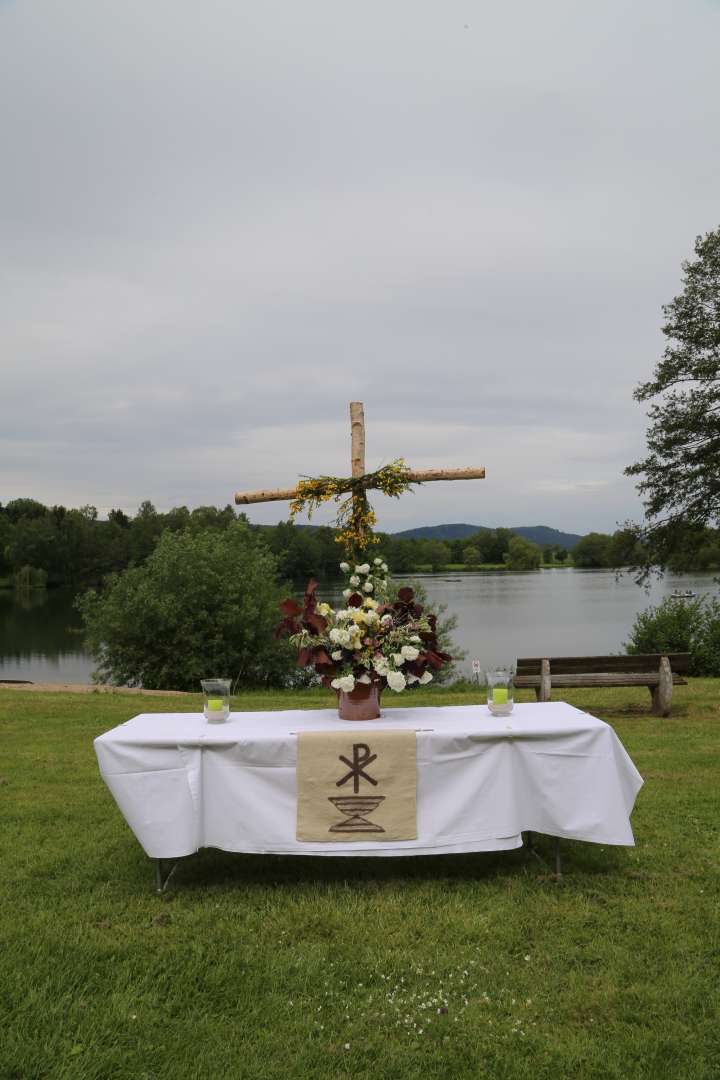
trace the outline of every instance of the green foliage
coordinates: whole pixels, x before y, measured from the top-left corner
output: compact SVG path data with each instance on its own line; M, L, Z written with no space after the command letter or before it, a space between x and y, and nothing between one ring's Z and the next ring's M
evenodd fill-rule
M238 521L227 528L164 533L144 564L111 577L103 593L89 592L77 602L85 624L88 645L98 663L97 675L104 681L153 689L196 689L201 678L212 676L231 677L239 686L282 685L294 664L288 644L274 641L273 630L279 620L277 605L280 596L274 558L245 524Z
M462 548L462 560L464 564L470 567L477 566L481 561L481 557L479 547L472 545Z
M715 598L701 598L694 600L686 600L669 597L657 606L649 608L637 615L625 651L632 655L645 653L686 652L691 653L691 673L697 675L720 675L720 604Z
M585 536L575 545L572 554L575 567L584 569L606 567L610 564L609 560L611 537L606 534L591 532Z
M422 540L419 545L419 554L418 559L420 564L425 565L429 565L433 571L438 571L443 569L451 560L451 550L450 545L445 542L437 540Z
M15 587L20 590L24 591L36 589L44 589L47 584L47 573L41 569L26 565L20 568L14 575L13 579Z
M720 523L720 486L717 479L720 472L720 228L695 239L696 260L683 263L683 292L662 309L666 320L662 328L668 342L651 380L637 387L634 398L642 402L657 398L648 411L647 457L625 469L627 475L640 477L637 490L644 496L648 527L635 526L638 535L643 535L650 546L648 562L666 566L688 532Z
M509 542L507 554L507 565L509 570L535 570L539 568L542 560L542 552L539 546L520 536L512 536Z

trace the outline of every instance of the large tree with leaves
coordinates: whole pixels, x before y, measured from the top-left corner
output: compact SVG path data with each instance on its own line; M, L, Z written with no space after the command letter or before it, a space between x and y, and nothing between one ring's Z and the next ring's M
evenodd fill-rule
M683 292L662 308L666 320L662 328L668 343L651 379L637 387L634 397L639 401L655 400L648 411L647 457L625 469L628 475L641 477L637 490L644 496L647 522L635 531L649 546L649 562L664 566L691 535L709 526L720 524L720 228L696 239L694 259L683 263Z

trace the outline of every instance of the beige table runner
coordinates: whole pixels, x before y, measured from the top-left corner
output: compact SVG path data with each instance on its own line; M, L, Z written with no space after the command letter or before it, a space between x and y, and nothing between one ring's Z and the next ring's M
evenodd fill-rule
M400 730L358 732L355 724L351 731L299 732L297 738L297 840L329 842L411 840L417 838L416 807L416 733Z

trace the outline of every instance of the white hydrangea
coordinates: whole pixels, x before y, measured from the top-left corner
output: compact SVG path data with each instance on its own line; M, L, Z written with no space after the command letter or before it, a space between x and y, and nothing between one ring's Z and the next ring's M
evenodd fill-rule
M371 683L370 675L364 674L355 680L358 683L367 685Z
M388 571L388 566L384 561L381 565L381 570L385 573L389 572Z
M351 674L346 676L337 678L331 681L331 687L335 689L347 692L351 692L355 687L355 681L354 676Z
M333 651L331 654L331 658L336 661L338 661L342 659L342 655L343 655L341 650L336 650L338 651Z
M405 659L401 653L396 653L391 655L394 662L398 667L403 665Z
M353 610L343 609L336 614L336 619L339 621L345 621L353 618Z
M381 566L382 564L382 559L378 557L377 557L373 560L375 566Z
M370 573L370 565L367 563L355 566L355 573L364 575Z
M433 675L429 671L425 671L419 679L419 683L424 685L428 683L433 680Z
M402 672L395 672L389 671L386 677L389 687L396 692L402 692L406 687L406 678Z
M373 591L374 587L372 582L370 581L365 582L365 583L363 587L364 591L368 592L369 593Z
M360 578L355 574L349 578L350 586L359 586L360 582Z
M386 658L382 656L373 659L373 667L378 674L386 677L390 669Z
M406 645L401 647L401 653L404 658L408 660L415 660L419 655L419 650L413 646Z
M348 563L346 562L341 562L339 565L341 572L346 573L348 572L350 568Z

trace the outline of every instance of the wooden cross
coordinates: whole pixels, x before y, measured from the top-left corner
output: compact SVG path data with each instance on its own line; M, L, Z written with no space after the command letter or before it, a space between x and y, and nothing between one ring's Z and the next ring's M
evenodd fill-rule
M352 477L359 478L365 474L365 433L363 404L359 402L350 402L351 433L351 461ZM448 481L470 479L484 479L486 469L480 468L436 469L419 471L413 470L408 472L408 479L418 482ZM296 487L278 490L262 490L246 492L235 492L235 503L241 505L274 501L292 501L299 495ZM368 487L376 486L370 483Z

